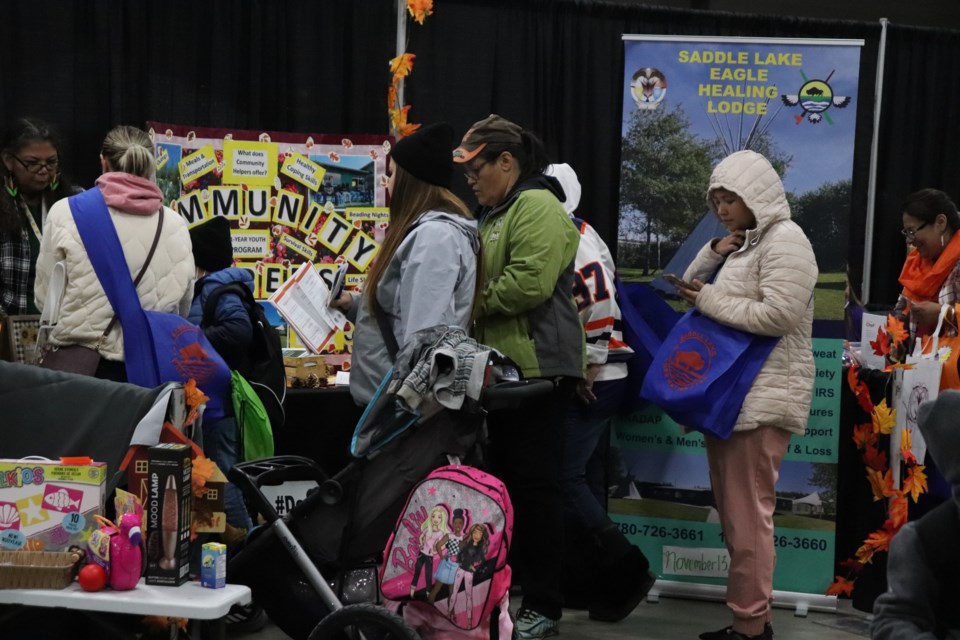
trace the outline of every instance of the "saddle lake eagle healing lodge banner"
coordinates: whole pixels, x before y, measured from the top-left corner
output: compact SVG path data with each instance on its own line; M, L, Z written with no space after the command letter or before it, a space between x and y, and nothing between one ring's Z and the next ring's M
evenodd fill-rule
M154 142L157 167L157 182L162 191L164 203L180 213L191 228L217 215L230 221L235 266L249 269L254 273L256 299L267 300L304 262L311 262L328 285L339 264L346 263L345 289L359 290L383 240L390 214L386 204L386 163L391 137L372 135L350 136L202 128L148 121L149 135ZM324 347L326 354L352 351L352 324L337 332ZM284 324L272 305L263 303L272 324ZM287 339L290 347L304 347L291 330Z
M859 64L862 41L772 39L626 35L620 217L618 236L618 268L624 281L639 280L665 244L675 254L664 270L680 275L707 240L727 234L706 207L705 193L713 166L728 153L750 148L767 156L782 175L794 219L810 237L821 270L815 294L815 320L842 321ZM609 499L609 515L647 556L666 593L722 596L729 560L713 499L703 438L699 433L686 433L656 407L648 406L632 416L615 419L610 443L621 462ZM776 591L823 595L833 578L842 339L819 337L815 321L813 348L817 370L807 434L793 437L780 471L774 520L777 560L773 584Z

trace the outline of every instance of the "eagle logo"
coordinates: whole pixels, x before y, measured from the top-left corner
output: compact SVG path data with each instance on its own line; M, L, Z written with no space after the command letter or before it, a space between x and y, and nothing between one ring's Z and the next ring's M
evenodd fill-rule
M631 94L638 109L645 110L651 110L656 109L666 96L667 84L664 74L656 68L647 67L637 70L633 75L630 86Z
M850 102L852 97L834 95L832 88L828 83L835 71L831 71L830 75L824 80L808 80L801 71L804 81L797 95L781 95L781 99L786 106L800 106L803 111L794 117L796 124L800 124L806 115L809 122L816 124L825 118L830 125L834 124L827 111L832 106L844 109Z

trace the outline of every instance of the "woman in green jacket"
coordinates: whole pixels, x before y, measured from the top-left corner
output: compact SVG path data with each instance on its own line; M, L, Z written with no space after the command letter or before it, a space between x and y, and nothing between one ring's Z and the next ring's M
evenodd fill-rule
M475 332L477 341L495 348L514 360L526 378L544 378L554 382L554 393L527 403L522 409L492 413L488 418L495 472L505 481L515 507L513 563L518 566L524 597L516 617L518 638L526 640L556 635L562 607L560 555L543 551L542 536L547 530L556 548L563 548L558 536L563 527L559 472L562 420L577 381L582 378L584 367L584 335L572 295L574 262L580 235L560 204L566 198L557 180L543 174L549 163L540 140L522 127L494 114L474 124L453 153L453 161L461 165L479 203L480 234L484 253L484 281Z

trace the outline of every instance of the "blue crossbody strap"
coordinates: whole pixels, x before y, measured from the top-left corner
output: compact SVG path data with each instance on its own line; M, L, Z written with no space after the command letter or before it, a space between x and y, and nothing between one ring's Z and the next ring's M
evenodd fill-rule
M111 305L120 321L123 330L124 356L129 382L146 387L155 387L161 383L156 363L152 334L126 263L121 243L101 192L95 187L68 199L72 214L89 259ZM163 213L161 209L154 246L159 236ZM152 256L152 249L147 260Z

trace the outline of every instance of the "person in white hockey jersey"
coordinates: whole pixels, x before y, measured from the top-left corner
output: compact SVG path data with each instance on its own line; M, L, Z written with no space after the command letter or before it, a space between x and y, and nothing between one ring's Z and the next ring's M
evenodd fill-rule
M567 536L564 584L565 605L589 608L590 619L614 622L626 617L646 595L655 581L647 559L637 547L629 542L606 514L604 487L591 487L589 467L602 462L602 456L595 455L612 417L622 404L627 387L627 361L634 353L624 341L614 279L615 267L610 250L593 227L573 215L580 202L581 188L575 172L568 164L553 164L545 171L560 182L566 196L563 206L580 231L580 241L575 261L574 295L586 336L587 371L577 390L578 400L568 412L564 427L564 450L561 473Z

